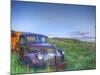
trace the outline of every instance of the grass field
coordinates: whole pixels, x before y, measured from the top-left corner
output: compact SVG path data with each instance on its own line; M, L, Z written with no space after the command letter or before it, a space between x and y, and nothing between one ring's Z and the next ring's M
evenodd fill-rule
M52 38L54 39L49 39L48 41L53 44L58 45L56 46L63 49L65 53L64 55L65 59L65 63L67 64L65 70L66 71L82 70L84 70L95 69L96 67L96 54L95 43L84 42L76 40L71 39L57 38ZM33 68L30 69L25 66L26 65L21 65L19 62L18 55L16 53L12 53L11 56L11 73L32 73L41 72L45 72L54 71L50 69L47 68L49 67L43 68L45 69L40 69L36 70Z

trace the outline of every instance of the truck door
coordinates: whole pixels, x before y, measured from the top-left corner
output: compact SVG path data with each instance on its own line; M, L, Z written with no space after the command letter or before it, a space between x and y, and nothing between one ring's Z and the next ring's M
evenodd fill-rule
M19 44L19 54L22 58L24 56L27 50L27 48L25 47L27 47L26 43L27 43L25 38L24 37L20 37L19 41L20 39Z

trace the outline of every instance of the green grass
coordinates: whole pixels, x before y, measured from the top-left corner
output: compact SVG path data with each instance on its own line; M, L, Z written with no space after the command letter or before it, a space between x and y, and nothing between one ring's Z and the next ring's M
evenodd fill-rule
M19 59L17 53L12 53L11 58L11 74L16 74L29 73L35 73L39 72L37 73L45 72L49 72L51 70L49 69L47 68L49 67L45 67L45 69L42 68L38 69L33 68L29 68L25 65L21 65L23 64L19 63Z
M63 39L65 40L59 39L53 39L48 41L50 42L57 45L57 47L62 48L64 50L65 54L65 62L67 65L66 70L82 70L95 69L96 67L96 56L95 43L90 43L74 40L69 40Z
M60 38L62 39L60 39L56 38L54 39L50 39L48 40L50 44L51 43L57 45L57 47L62 48L64 50L65 54L64 53L65 61L63 61L67 64L66 65L65 71L69 71L80 70L84 70L95 69L96 67L96 56L95 43L82 42L77 40L67 39ZM30 73L43 72L47 72L54 71L56 70L48 69L48 67L47 67L44 69L40 69L36 70L33 68L30 69L25 66L26 65L21 65L19 62L18 55L16 53L12 53L11 58L11 73Z

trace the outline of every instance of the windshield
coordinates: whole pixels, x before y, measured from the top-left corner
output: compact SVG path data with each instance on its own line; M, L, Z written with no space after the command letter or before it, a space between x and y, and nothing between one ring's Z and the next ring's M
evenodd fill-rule
M43 43L47 42L47 38L42 36L40 37L38 37L38 42Z
M27 42L32 43L32 42L45 43L47 42L47 37L43 36L27 36Z
M32 36L27 36L27 42L36 42L36 37Z

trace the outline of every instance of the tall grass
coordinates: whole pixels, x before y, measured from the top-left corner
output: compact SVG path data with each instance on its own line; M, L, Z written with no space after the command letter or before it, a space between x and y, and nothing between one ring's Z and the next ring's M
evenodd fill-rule
M57 45L57 47L62 48L64 51L64 55L65 59L64 60L66 61L63 61L67 64L66 65L65 71L69 71L80 70L84 70L95 69L96 67L96 56L95 43L91 43L83 42L75 40L59 39L50 39L48 40L50 44L51 43ZM43 69L40 69L36 70L33 68L27 68L27 66L20 64L18 55L16 53L12 53L11 56L11 73L31 73L44 72L48 72L55 71L54 69L50 69L47 67Z
M96 67L96 56L95 43L93 44L94 43L90 43L79 41L74 41L76 40L72 41L74 40L69 41L71 40L62 40L64 41L56 39L51 39L53 40L49 40L49 42L57 45L57 47L62 48L64 50L65 54L64 53L65 61L66 65L67 63L66 70L82 70L95 69Z

